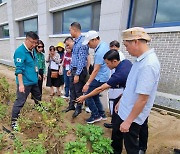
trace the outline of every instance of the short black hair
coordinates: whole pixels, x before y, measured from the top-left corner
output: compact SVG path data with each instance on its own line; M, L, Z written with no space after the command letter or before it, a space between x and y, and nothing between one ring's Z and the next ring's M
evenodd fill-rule
M76 22L73 22L71 25L71 27L74 27L81 31L81 27L80 23Z
M39 40L39 36L34 32L32 31L30 31L26 33L26 38L29 37L33 39L34 40Z
M71 40L74 41L72 37L66 37L64 41L65 44L67 40Z
M118 49L120 47L120 43L116 40L115 40L111 42L110 43L110 47L116 46Z
M119 51L118 53L118 51L113 49L114 50L110 50L104 55L103 59L106 60L106 59L110 61L115 60L120 61Z

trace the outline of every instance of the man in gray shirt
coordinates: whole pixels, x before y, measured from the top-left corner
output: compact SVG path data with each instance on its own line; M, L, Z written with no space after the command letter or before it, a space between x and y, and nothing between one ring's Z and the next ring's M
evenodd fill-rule
M121 153L122 149L123 141L124 140L125 147L128 154L139 154L139 145L138 141L139 131L141 126L149 115L154 102L160 75L160 64L156 55L154 49L150 49L147 43L151 40L150 36L146 33L144 29L139 27L134 27L123 31L122 38L123 36L123 42L126 48L130 55L137 57L137 58L132 67L127 79L126 86L121 99L119 103L115 106L115 111L118 112L119 117L116 121L116 123L113 128L112 137L112 141L113 139L112 145L114 149L114 153Z

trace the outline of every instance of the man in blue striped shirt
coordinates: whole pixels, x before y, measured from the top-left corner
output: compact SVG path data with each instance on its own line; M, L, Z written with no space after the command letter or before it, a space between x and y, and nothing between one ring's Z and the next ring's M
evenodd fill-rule
M84 38L81 34L81 26L79 23L75 22L73 22L70 27L70 33L73 38L75 38L74 43L74 45L72 51L72 59L70 67L70 69L67 73L67 75L71 76L70 79L70 100L69 105L66 110L63 111L67 112L71 110L75 110L72 116L74 118L80 114L81 112L82 104L78 103L75 109L75 106L74 106L76 98L77 98L83 94L82 91L83 87L85 84L85 79L87 75L87 67L86 69L87 63L87 59L89 51L89 47L86 45L82 45L83 40L84 42Z

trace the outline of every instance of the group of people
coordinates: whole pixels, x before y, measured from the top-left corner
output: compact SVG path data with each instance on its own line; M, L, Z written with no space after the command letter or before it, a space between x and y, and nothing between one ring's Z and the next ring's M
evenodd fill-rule
M45 61L49 63L47 71L47 86L51 87L51 96L55 96L54 86L59 97L61 94L60 87L65 83L65 98L70 95L69 104L67 108L62 111L67 112L74 110L72 117L75 118L82 112L82 105L85 101L85 105L89 107L91 114L90 116L86 121L89 125L99 121L107 119L99 94L106 89L109 89L109 101L112 117L111 123L104 123L104 126L108 128L112 128L112 146L115 154L121 154L124 141L125 148L128 154L132 154L145 153L147 148L148 130L148 117L154 101L160 75L160 65L154 50L149 48L148 44L151 40L150 36L146 33L144 29L139 27L130 28L122 32L122 40L129 54L137 58L133 64L128 60L125 57L119 49L120 45L118 41L112 41L109 45L101 40L98 32L92 30L87 32L84 38L81 33L81 25L77 22L73 22L70 26L70 31L71 37L67 37L64 42L59 42L56 47L52 46L49 47L49 53L46 61L43 54L44 50L44 45L42 41L40 41L38 35L32 32L27 32L25 41L21 46L17 48L14 54L14 61L16 68L15 72L17 87L17 97L12 110L12 120L11 127L15 130L17 126L17 121L20 111L26 100L29 93L31 93L36 105L38 105L42 95L42 83L46 73ZM90 67L91 61L89 53L89 48L94 50L93 70L90 72Z

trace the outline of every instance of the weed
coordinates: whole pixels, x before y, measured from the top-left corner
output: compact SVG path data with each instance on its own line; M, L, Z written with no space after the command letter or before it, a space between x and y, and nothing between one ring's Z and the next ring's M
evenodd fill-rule
M5 105L1 103L0 104L0 119L3 119L6 115L7 109L7 105Z

